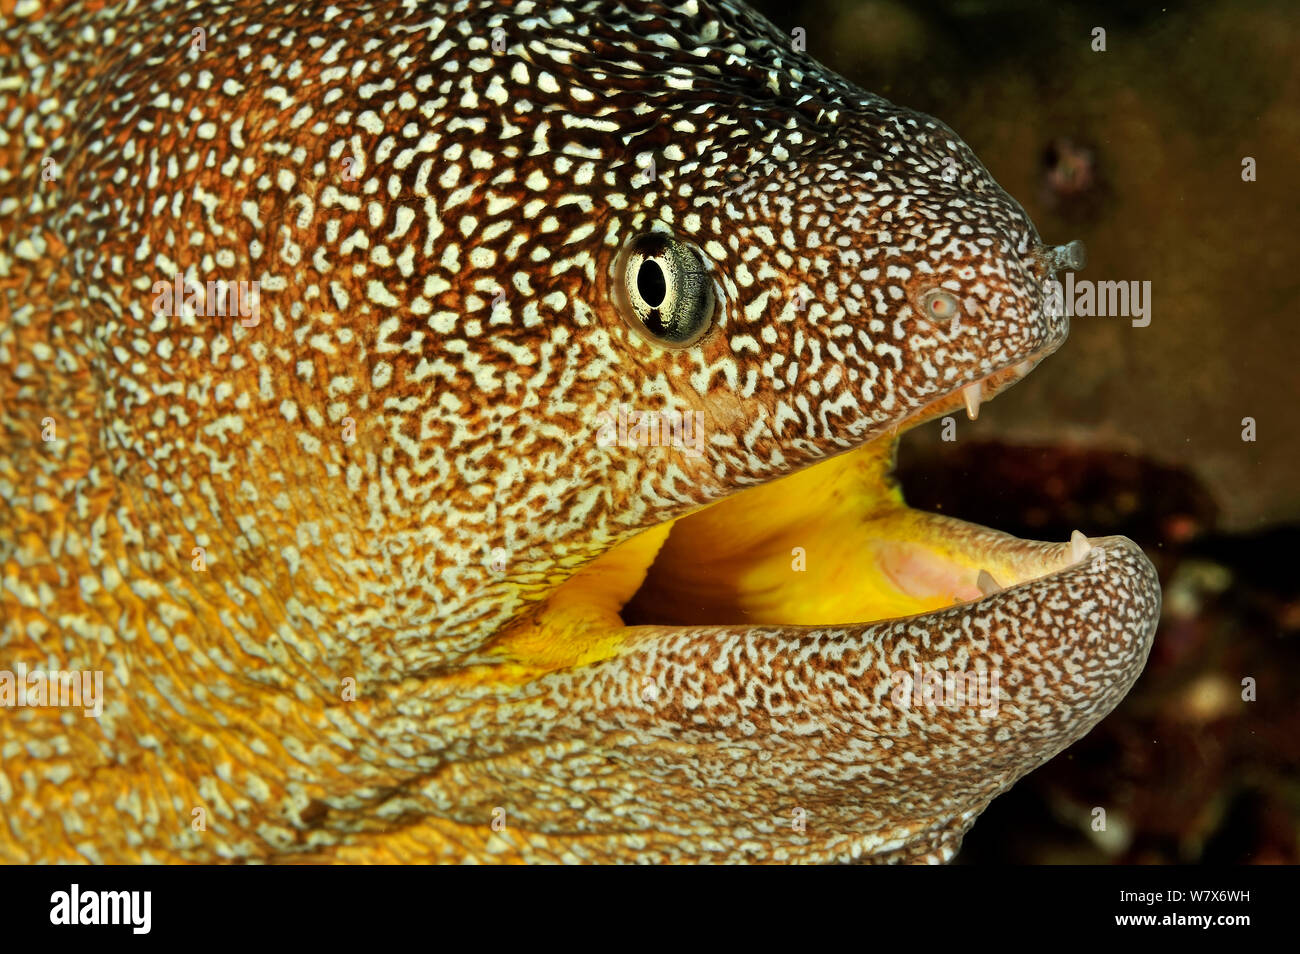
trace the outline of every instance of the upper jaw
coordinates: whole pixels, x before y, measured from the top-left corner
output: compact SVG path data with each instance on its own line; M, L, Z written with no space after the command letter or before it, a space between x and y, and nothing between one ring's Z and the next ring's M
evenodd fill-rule
M998 369L969 381L932 399L893 427L890 432L895 435L934 418L964 409L971 421L976 419L983 404L1024 378L1045 357L1058 347L1061 342L1055 342L1049 347L1043 348Z

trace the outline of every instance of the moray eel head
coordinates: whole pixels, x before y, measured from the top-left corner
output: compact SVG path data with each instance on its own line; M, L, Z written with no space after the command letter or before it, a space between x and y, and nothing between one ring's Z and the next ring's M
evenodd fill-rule
M629 208L609 212L589 253L597 265L587 334L600 340L598 399L583 406L574 438L584 442L587 519L584 561L571 575L524 546L513 583L529 593L529 606L488 643L496 680L508 671L526 705L508 707L512 738L565 739L564 756L512 756L508 763L560 790L599 792L549 821L529 813L529 823L578 833L559 841L570 857L947 860L987 801L1086 732L1122 698L1143 667L1159 610L1159 586L1142 552L1122 537L1041 544L907 507L890 476L898 433L921 422L964 410L971 417L1066 340L1067 320L1047 306L1045 284L1058 269L1082 267L1082 243L1050 247L959 138L942 123L863 94L818 71L818 88L756 92L764 72L758 70L706 138L690 118L691 96L655 102L671 156ZM747 77L718 78L692 63L693 94L725 101ZM638 166L657 156L652 135L625 148L623 160Z
M106 672L103 719L61 721L35 708L7 716L0 856L11 859L946 861L989 800L1088 731L1122 699L1145 663L1161 600L1152 565L1122 537L1038 543L907 507L890 475L897 435L926 420L978 410L1065 342L1068 321L1045 305L1051 273L1080 263L1078 246L1051 247L952 129L852 86L748 8L731 2L210 4L161 1L131 7L25 4L23 31L4 34L3 61L31 82L0 94L22 135L0 140L10 177L0 181L0 351L9 363L7 450L0 458L5 658ZM220 280L260 282L260 319L210 309Z

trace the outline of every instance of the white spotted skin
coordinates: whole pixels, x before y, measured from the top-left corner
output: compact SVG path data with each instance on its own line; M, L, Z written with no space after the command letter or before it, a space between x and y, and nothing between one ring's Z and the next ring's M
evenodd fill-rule
M0 662L106 670L103 719L36 709L0 712L0 858L7 860L947 860L986 801L1109 712L1141 669L1160 597L1148 564L1120 543L1103 580L1066 572L970 608L853 630L641 630L615 658L509 685L496 677L485 644L579 567L639 531L883 435L943 394L1060 346L1066 319L1044 315L1035 228L947 126L862 91L825 70L754 13L737 5L349 2L298 5L157 1L98 11L79 3L32 5L1 36L0 98L0 232L0 427ZM891 720L878 701L884 648L938 662L979 637L1024 679L987 756L954 770L974 743L969 725ZM696 346L669 352L631 331L611 304L614 258L632 236L667 230L700 249L720 302L712 328ZM706 424L702 456L612 452L596 445L597 416L620 405L700 411ZM152 286L174 276L260 282L260 320L151 313ZM970 303L961 323L940 327L917 315L918 294L938 285ZM794 801L810 809L806 834L781 827ZM1039 646L1070 669L1035 668L1023 648ZM648 672L665 685L654 707L635 694ZM355 703L338 699L343 678L361 687ZM190 827L195 805L207 807L207 831ZM500 833L488 824L500 805L510 820ZM204 547L208 569L193 570L192 547ZM58 439L41 439L44 418L58 421Z

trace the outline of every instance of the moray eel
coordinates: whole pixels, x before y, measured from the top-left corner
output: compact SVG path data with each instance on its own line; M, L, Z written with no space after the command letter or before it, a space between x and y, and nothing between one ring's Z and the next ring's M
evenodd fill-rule
M1075 250L1045 245L1024 213L946 125L853 87L748 8L732 3L582 2L68 3L10 0L3 32L0 317L4 443L0 458L1 670L101 673L100 714L9 695L0 718L0 856L9 861L946 861L989 800L1085 733L1121 700L1144 665L1160 607L1156 574L1135 544L1118 537L1037 543L907 507L889 475L899 432L990 399L1064 342L1068 323L1044 306L1044 284Z

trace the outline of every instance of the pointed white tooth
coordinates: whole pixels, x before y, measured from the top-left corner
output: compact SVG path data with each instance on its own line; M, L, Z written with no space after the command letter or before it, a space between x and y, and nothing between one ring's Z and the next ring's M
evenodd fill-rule
M1002 591L1003 587L997 582L987 570L981 569L977 577L977 585L981 592L986 597L991 596Z
M978 418L979 410L981 404L983 387L982 382L978 382L965 386L962 390L963 396L969 419L973 421Z
M1071 558L1072 562L1078 562L1092 550L1092 546L1086 537L1080 531L1076 530L1072 532L1070 543L1071 545Z

